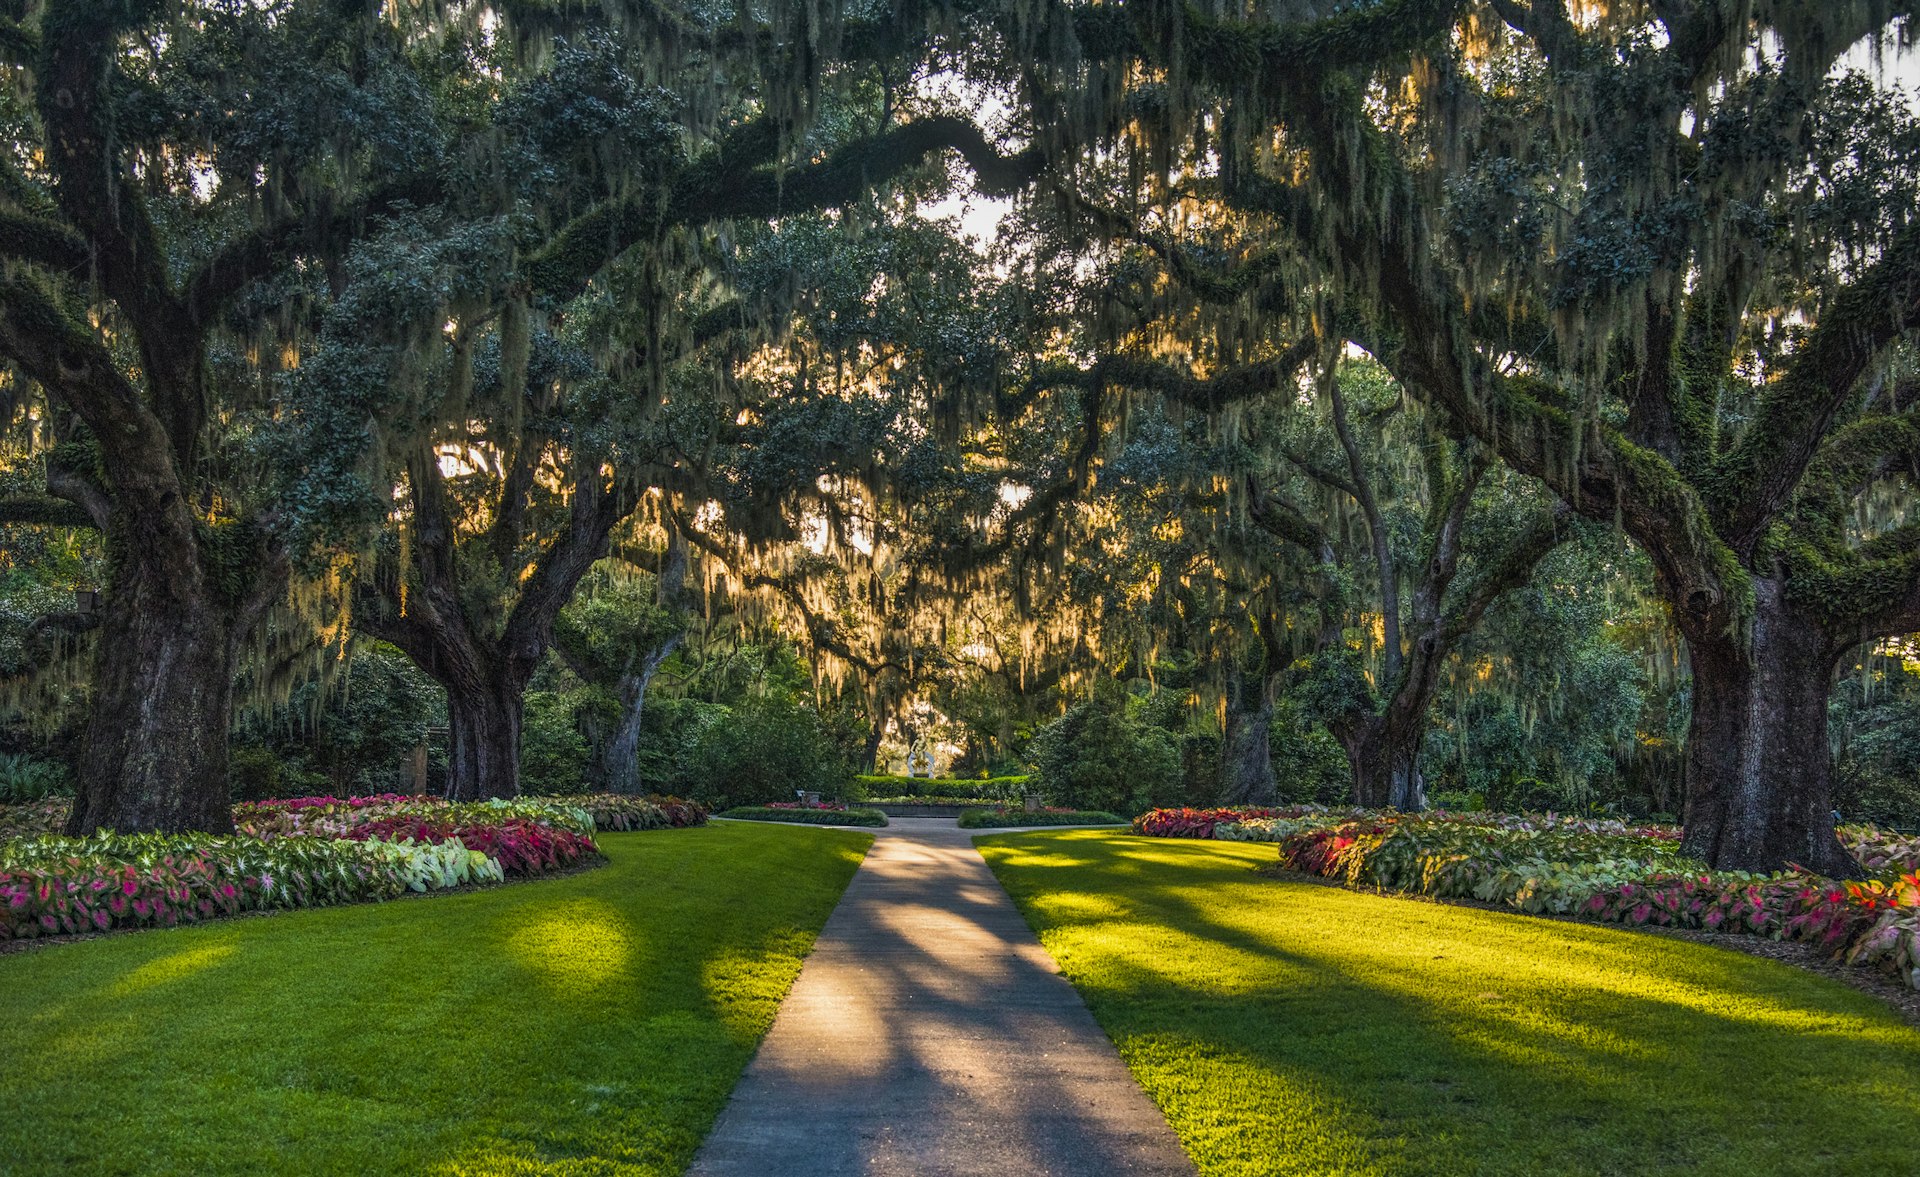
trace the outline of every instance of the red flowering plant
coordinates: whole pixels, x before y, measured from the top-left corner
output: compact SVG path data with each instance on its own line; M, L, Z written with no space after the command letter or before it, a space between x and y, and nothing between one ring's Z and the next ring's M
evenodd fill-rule
M707 809L699 803L675 797L655 795L643 797L621 794L600 793L559 796L545 799L550 802L585 811L592 817L596 829L604 831L628 831L691 827L705 824L709 815Z
M1133 833L1149 836L1208 839L1213 838L1216 825L1226 823L1238 823L1254 819L1292 818L1325 811L1319 806L1297 806L1284 808L1264 807L1177 808L1154 809L1132 820Z
M532 874L568 866L598 852L591 837L524 818L506 818L491 822L467 822L410 814L397 814L361 823L347 833L349 840L431 844L456 841L497 861L505 874Z

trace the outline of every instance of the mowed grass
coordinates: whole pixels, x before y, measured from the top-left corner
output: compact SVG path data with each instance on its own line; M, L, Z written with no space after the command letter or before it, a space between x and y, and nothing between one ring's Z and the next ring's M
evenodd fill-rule
M1272 846L1153 839L1084 830L1003 836L979 843L988 861L1207 1177L1261 1174L1722 1174L1744 1177L1920 1174L1920 1036L1874 999L1805 971L1721 949L1631 932L1354 892L1253 874L1276 857Z
M872 840L864 833L725 823L705 828L598 836L610 863L582 874L456 895L229 921L190 929L116 936L0 958L0 1174L671 1174L683 1171L773 1017L814 939Z

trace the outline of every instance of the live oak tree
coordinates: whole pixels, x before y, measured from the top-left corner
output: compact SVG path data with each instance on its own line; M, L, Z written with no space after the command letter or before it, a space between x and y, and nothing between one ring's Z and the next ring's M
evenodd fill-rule
M1694 713L1688 736L1687 849L1720 868L1773 869L1790 862L1837 874L1855 870L1832 836L1825 711L1834 665L1862 647L1920 626L1920 529L1908 518L1914 455L1907 354L1915 319L1920 231L1909 218L1916 172L1911 114L1886 83L1844 71L1842 56L1910 14L1894 3L1760 6L1648 1L1574 11L1556 0L1387 0L1315 20L1290 4L1266 9L1124 6L1080 13L1073 28L1102 94L1176 78L1159 105L1133 106L1161 158L1202 130L1210 165L1181 181L1181 198L1217 201L1270 236L1274 274L1311 283L1324 318L1340 318L1395 375L1516 469L1542 479L1581 514L1618 523L1648 554L1691 659Z
M457 318L471 348L503 337L510 373L538 315L579 300L615 259L684 253L688 227L770 217L853 199L886 176L953 146L999 184L1018 182L1028 165L1001 155L967 120L946 116L855 127L823 155L806 132L824 72L918 53L934 17L925 12L865 23L779 5L756 25L647 5L434 5L66 3L0 5L0 57L29 106L13 118L0 190L0 248L10 263L0 294L0 351L15 372L44 386L61 417L47 485L102 529L113 557L92 680L95 703L72 828L226 828L224 753L236 650L285 594L291 569L313 570L318 550L347 551L357 482L405 469L419 490L423 569L438 534L434 461L399 453L393 439L432 433L402 419L419 404L407 388L361 387L358 402L300 403L315 385L280 378L317 339L353 243L405 221L431 237L499 222L507 266L464 278ZM589 507L565 549L588 557L601 521L637 490L607 479L574 497ZM517 634L539 639L584 559L570 558L536 586L540 608ZM509 758L475 749L465 790L512 792ZM440 336L429 330L401 343L401 369L427 367ZM580 92L540 91L549 61L579 67ZM609 38L629 48L625 78L599 68ZM385 450L369 458L352 450L374 432ZM517 422L517 390L495 402ZM661 307L638 308L657 329Z
M45 454L46 493L75 507L104 535L109 571L93 649L91 716L78 758L78 795L69 829L230 829L224 771L235 657L250 628L285 595L289 568L280 512L263 489L272 481L252 443L286 413L273 375L289 342L280 331L326 288L312 280L348 245L371 215L418 196L440 140L430 105L411 79L398 31L346 6L165 4L143 0L53 0L0 5L0 59L9 93L27 99L11 110L0 166L0 357L15 376L38 384L50 404L54 446Z
M1356 805L1418 810L1427 804L1421 756L1443 670L1495 600L1528 581L1539 561L1563 538L1565 524L1550 495L1496 469L1477 444L1450 437L1434 414L1404 402L1404 392L1369 362L1346 362L1320 383L1317 411L1273 443L1266 473L1250 472L1248 515L1253 524L1298 550L1325 584L1304 620L1316 632L1307 696L1348 755ZM1355 651L1347 636L1378 618L1378 636Z
M655 574L618 560L606 561L588 577L554 624L555 648L569 668L588 684L607 693L614 705L615 717L610 730L590 732L601 785L615 792L634 792L639 786L639 754L648 689L665 661L682 645L688 630L692 605L685 544L673 541L662 554Z

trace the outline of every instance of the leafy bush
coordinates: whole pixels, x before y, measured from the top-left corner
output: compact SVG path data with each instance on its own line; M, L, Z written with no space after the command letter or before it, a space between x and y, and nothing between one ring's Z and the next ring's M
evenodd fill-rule
M239 765L229 773L252 773L232 781L235 801L323 792L374 794L413 787L410 753L426 740L427 729L446 724L444 691L396 648L378 641L355 642L343 681L309 682L294 689L284 705L256 710L244 709L236 717L232 754ZM444 759L436 748L428 772L444 771Z
M586 782L592 767L592 753L587 741L576 725L576 708L578 701L558 692L530 691L526 697L523 718L520 769L522 790L529 795L578 794Z
M56 761L44 759L23 753L0 753L0 804L21 804L39 801L50 796L70 794L73 789L66 766Z
M1124 819L1110 812L1063 809L1050 807L1037 811L1030 811L1001 806L992 808L971 810L958 817L957 825L964 829L999 828L1033 826L1124 824Z
M970 807L990 807L1004 805L1004 801L977 797L934 795L903 795L865 798L866 803L872 805L903 805Z
M756 821L774 821L804 824L884 827L889 824L886 815L879 810L867 809L777 808L770 806L739 806L721 813L720 817Z
M1182 770L1180 751L1174 736L1163 728L1134 720L1124 707L1099 699L1080 703L1035 735L1027 750L1035 765L1033 783L1051 805L1138 815L1159 799L1179 793Z
M829 792L846 777L845 766L815 711L789 698L770 696L746 701L722 719L708 726L688 753L676 791L715 810L793 795L797 791Z
M280 758L270 749L259 746L238 746L229 752L228 775L230 796L237 801L251 801L275 798L282 795L284 770Z
M71 800L63 797L49 797L29 804L0 806L0 843L15 838L57 834L63 829L71 811Z

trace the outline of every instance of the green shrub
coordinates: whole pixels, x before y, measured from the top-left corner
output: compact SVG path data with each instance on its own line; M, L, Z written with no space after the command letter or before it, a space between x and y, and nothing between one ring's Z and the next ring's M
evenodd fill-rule
M970 829L1073 825L1124 824L1126 820L1111 812L1058 809L1048 809L1036 812L1004 807L995 807L968 811L960 816L957 823L960 828Z
M1270 734L1270 756L1275 774L1278 799L1283 803L1347 804L1353 789L1349 760L1344 750L1322 724L1313 720L1291 699L1281 699L1276 706Z
M414 791L412 751L426 740L427 729L446 725L444 691L395 648L382 642L356 642L344 676L325 683L312 680L295 689L284 704L263 708L243 708L236 716L230 754L238 758L245 749L265 749L278 759L277 785L262 779L274 775L258 757L241 768L257 775L233 786L236 800L320 794L361 795ZM436 746L429 762L429 779L437 781L444 775L444 753Z
M534 691L527 693L523 720L520 765L522 792L531 795L554 795L577 794L584 791L591 764L591 751L576 722L576 700L561 692Z
M21 804L37 801L49 796L70 794L72 790L70 777L66 766L58 762L22 753L0 755L0 804Z
M717 810L790 798L800 791L832 792L846 777L845 766L815 711L790 698L771 696L746 701L706 727L688 753L674 792Z
M1180 796L1182 771L1180 750L1174 736L1163 728L1134 720L1123 707L1101 699L1080 703L1038 733L1028 747L1036 768L1033 783L1050 804L1072 809L1105 811L1129 815L1139 814L1162 800Z
M740 806L725 811L717 816L734 819L820 825L884 827L889 824L886 815L879 810L856 808L841 810L813 809L786 809L761 806Z
M236 802L265 800L283 796L283 768L280 758L269 748L258 746L239 746L229 752L228 776L230 797Z

